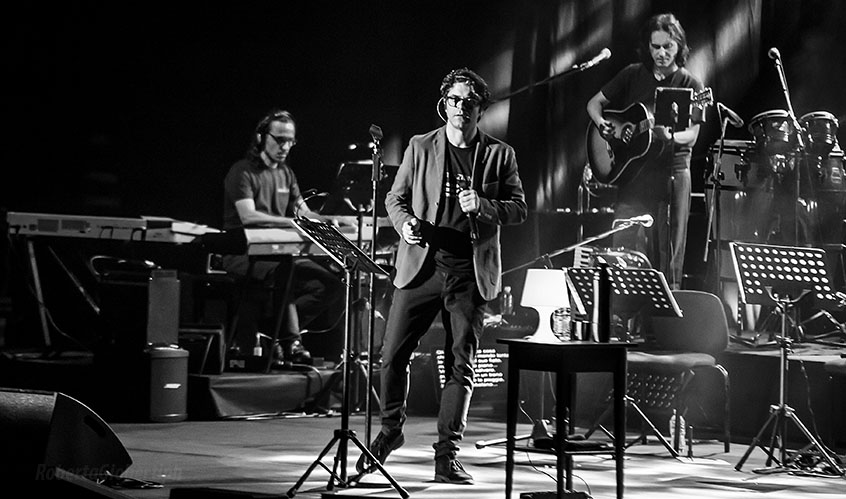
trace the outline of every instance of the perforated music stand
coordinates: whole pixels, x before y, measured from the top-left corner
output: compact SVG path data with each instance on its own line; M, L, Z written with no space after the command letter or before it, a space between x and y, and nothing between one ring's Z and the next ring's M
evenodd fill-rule
M792 344L788 331L788 315L795 304L811 292L816 303L837 302L826 270L824 249L792 247L731 242L730 249L743 303L775 304L781 316L781 333L777 340L780 350L779 404L770 406L770 416L754 438L735 468L739 471L754 448L759 447L767 454L766 467L770 467L774 461L779 468L788 468L804 453L815 450L824 461L839 475L843 475L844 471L802 422L787 403L787 381L788 367L787 356ZM792 421L811 444L789 456L786 449L787 420ZM769 448L761 444L761 435L772 425ZM775 456L774 451L778 441L779 457Z
M379 273L385 275L389 274L334 227L326 223L303 218L293 220L294 226L332 258L337 263L344 268L346 289L346 320L344 338L344 352L343 387L341 417L341 428L334 431L333 437L297 482L287 493L288 498L294 497L301 486L316 467L320 466L331 474L326 489L331 492L336 487L350 487L355 480L348 480L347 469L347 445L351 440L390 483L403 499L407 499L409 495L386 470L365 445L358 440L354 431L349 428L349 414L350 404L349 381L354 364L351 358L351 316L350 312L351 302L350 286L352 272ZM330 468L321 461L337 442L338 448L333 468Z
M652 315L682 317L682 312L672 294L664 275L656 269L627 268L606 266L606 273L610 284L608 292L608 309L626 315L636 312L648 304L651 308ZM595 325L599 324L603 297L598 285L601 284L602 267L568 268L568 285L577 313L592 317L591 322ZM594 341L600 341L598 327L593 327L592 332Z

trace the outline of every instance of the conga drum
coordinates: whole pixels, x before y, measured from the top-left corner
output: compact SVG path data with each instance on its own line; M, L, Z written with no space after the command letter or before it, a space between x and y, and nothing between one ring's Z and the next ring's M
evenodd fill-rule
M809 142L807 149L810 154L821 158L825 158L830 154L837 144L837 134L839 125L837 120L832 113L824 111L818 111L805 114L799 118L800 125L807 131Z
M755 115L750 121L748 128L753 137L757 152L764 155L785 154L795 149L797 142L795 129L790 119L788 112L784 110L770 110Z

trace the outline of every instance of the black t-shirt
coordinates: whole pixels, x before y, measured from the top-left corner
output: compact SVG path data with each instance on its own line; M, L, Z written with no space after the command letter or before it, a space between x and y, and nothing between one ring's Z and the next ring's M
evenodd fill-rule
M683 88L691 88L695 94L704 88L702 82L685 68L680 68L660 81L655 78L651 69L640 62L625 67L602 88L602 92L609 101L605 109L621 111L638 102L642 103L650 113L654 114L656 89L660 87ZM635 178L618 186L618 201L626 203L633 200L646 201L644 200L658 201L668 195L667 180L672 169L689 168L692 149L690 145L676 145L672 147L665 147L659 157L651 159ZM691 124L700 123L702 115L693 113Z
M475 143L468 148L460 148L448 143L445 160L443 193L438 220L434 235L435 257L436 264L439 269L451 272L473 272L472 253L472 245L470 237L470 227L468 215L461 210L457 194L462 190L470 187L474 155L476 150Z
M660 81L655 78L651 70L641 63L637 63L626 66L611 80L602 88L602 92L609 101L608 109L621 110L636 102L644 104L651 114L655 112L655 99L656 89L660 87L683 88L693 89L694 93L701 92L704 87L700 80L684 68L680 68ZM676 145L675 150L676 155L689 155L692 148L688 145L684 146ZM695 125L698 121L692 121Z

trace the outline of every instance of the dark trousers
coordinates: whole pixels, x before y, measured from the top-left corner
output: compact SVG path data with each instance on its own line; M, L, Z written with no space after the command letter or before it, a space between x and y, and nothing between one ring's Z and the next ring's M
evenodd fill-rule
M667 173L653 173L633 186L625 186L621 191L615 211L615 219L624 219L649 213L654 219L653 227L647 228L637 226L615 233L613 245L644 253L650 261L651 265L663 273L672 289L681 289L683 282L683 269L686 249L688 221L690 211L691 177L689 166L683 157L674 157L672 161L672 170L664 169Z
M417 280L408 287L395 290L386 328L382 354L381 380L382 432L387 433L393 430L401 430L406 419L410 358L440 311L445 331L444 360L446 382L441 394L437 428L439 437L435 445L436 457L447 456L454 458L464 434L473 388L475 356L482 333L485 300L480 295L473 275L457 276L436 269L427 277Z
M286 304L279 299L280 293L285 286L289 286L289 302L295 305L299 323L296 329L288 325L290 321L282 320L278 334L279 342L284 344L301 339L300 329L305 328L319 318L327 315L335 319L343 313L344 287L340 277L319 263L307 258L294 258L286 265L278 261L264 260L254 260L251 265L247 255L226 255L223 260L224 268L228 273L255 281L263 289L251 290L245 295L240 306L238 330L234 332L236 336L236 342L242 350L249 351L255 341L255 333L262 329L272 334L263 323L270 323L277 318L277 314L284 318ZM292 264L291 282L286 281Z

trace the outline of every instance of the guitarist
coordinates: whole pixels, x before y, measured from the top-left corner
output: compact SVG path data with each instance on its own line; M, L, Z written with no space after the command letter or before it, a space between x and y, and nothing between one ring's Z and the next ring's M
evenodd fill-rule
M660 152L646 156L644 164L626 177L626 181L619 184L615 218L620 219L649 213L654 217L655 222L652 228L636 227L615 233L614 245L645 253L653 266L664 273L672 289L681 289L691 190L690 164L692 148L698 137L702 114L692 113L691 127L681 130L660 126L653 127L651 131ZM614 124L603 116L605 109L624 109L638 102L646 106L650 113L654 113L655 91L657 87L693 88L694 93L704 90L702 82L684 68L689 51L684 30L676 17L671 12L650 17L641 34L639 51L641 62L627 65L588 101L587 112L605 140L614 135Z

